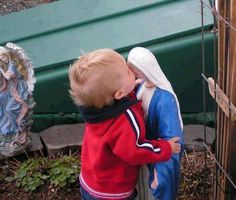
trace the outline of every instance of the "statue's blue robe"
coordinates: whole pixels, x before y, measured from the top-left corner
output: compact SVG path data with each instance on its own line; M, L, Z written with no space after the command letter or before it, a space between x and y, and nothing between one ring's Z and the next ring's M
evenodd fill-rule
M173 154L170 160L166 162L160 162L155 164L149 165L150 174L149 181L149 186L153 179L153 168L157 169L158 179L158 187L155 189L151 189L155 199L166 200L172 200L176 199L177 195L178 186L180 181L180 165L184 142L183 133L180 123L176 101L172 93L162 89L156 88L153 94L149 105L147 117L146 121L147 135L147 139L156 139L160 138L168 140L169 139L177 136L181 138L181 152L178 154Z

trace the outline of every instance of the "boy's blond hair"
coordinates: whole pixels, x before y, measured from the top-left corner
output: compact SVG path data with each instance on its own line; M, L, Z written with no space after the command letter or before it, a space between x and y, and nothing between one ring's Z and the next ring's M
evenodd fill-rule
M115 92L119 89L120 85L120 78L122 75L119 69L119 64L125 61L123 57L115 51L108 49L100 49L81 56L69 69L70 90L70 94L74 101L77 105L92 106L99 108L101 108L106 105L108 105L113 101Z

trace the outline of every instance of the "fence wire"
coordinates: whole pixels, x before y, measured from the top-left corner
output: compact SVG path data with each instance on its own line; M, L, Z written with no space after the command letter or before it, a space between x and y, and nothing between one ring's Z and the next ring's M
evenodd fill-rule
M205 75L205 43L204 32L205 34L204 25L204 8L206 7L212 13L214 20L214 78L215 82L214 87L214 94L215 92L214 99L216 100L216 83L217 75L216 77L217 67L217 55L216 46L217 48L216 39L216 35L217 25L216 18L224 23L227 28L236 32L236 28L228 21L220 15L215 7L215 1L210 5L205 2L204 0L200 0L201 6L201 19L202 45L202 49L201 47L202 53L202 74L201 74L203 78L203 102L204 122L204 142L202 142L205 148L205 167L206 165L206 153L208 152L210 155L214 160L216 164L216 171L218 171L218 169L222 172L233 187L235 189L236 189L236 185L233 181L230 176L225 170L218 160L218 155L214 155L206 144L206 126L205 122L206 104L206 87L205 83L207 82L208 84L208 80ZM230 111L231 105L230 96L229 99L229 104L227 105ZM215 132L215 136L216 144L218 139L217 132ZM217 108L216 101L214 108L215 112L215 116L216 114ZM217 122L215 128L216 131L217 126ZM216 181L217 179L217 172L216 174ZM217 187L215 187L215 190L217 190ZM216 191L215 195L218 192ZM205 174L204 177L206 177ZM217 145L216 148L217 150Z

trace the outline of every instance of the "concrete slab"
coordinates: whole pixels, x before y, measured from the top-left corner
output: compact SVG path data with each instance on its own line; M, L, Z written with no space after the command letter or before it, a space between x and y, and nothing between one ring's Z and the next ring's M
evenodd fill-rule
M38 133L31 133L31 143L29 145L28 147L27 145L26 152L30 152L41 151L43 150L43 145L41 141L40 137Z
M57 125L49 128L39 133L43 143L45 146L48 153L49 154L56 154L61 153L65 154L69 153L70 150L73 154L73 152L81 148L83 135L84 129L84 124L69 124L65 125Z
M202 141L204 141L204 126L202 125L185 125L184 128L185 143L185 147L186 151L190 152L195 151L204 151L204 147L201 142ZM214 141L215 137L215 129L208 127L206 127L206 143L210 145L212 145Z

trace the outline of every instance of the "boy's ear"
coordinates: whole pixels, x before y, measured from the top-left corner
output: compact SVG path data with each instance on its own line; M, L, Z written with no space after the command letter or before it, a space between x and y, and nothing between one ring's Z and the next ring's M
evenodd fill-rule
M121 90L117 90L114 95L114 99L117 99L118 100L122 98L123 96L124 98L124 92Z

